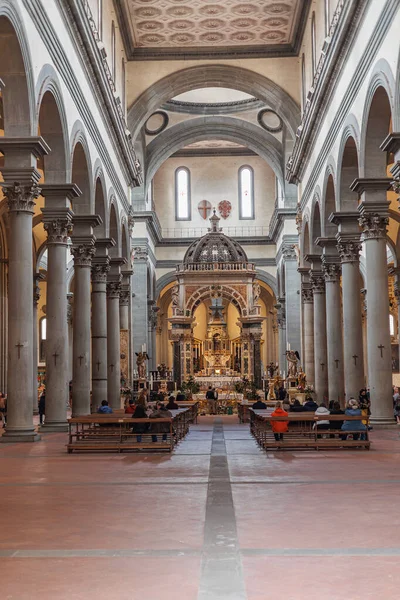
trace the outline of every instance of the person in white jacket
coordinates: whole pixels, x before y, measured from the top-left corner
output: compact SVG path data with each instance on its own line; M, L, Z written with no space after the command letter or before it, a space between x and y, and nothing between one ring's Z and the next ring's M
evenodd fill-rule
M326 416L330 415L330 412L324 402L323 402L321 403L320 403L316 411L315 412L315 416L321 417L326 415ZM322 419L320 420L314 424L314 428L316 428L319 430L326 430L330 428L330 422L329 420Z

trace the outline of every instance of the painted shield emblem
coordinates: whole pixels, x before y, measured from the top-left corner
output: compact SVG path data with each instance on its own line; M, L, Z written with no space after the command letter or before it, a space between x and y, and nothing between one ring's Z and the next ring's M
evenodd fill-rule
M210 202L206 200L203 200L199 202L198 206L198 210L200 214L203 219L207 219L211 212L212 207Z
M232 208L231 202L227 200L222 200L224 201L219 202L218 207L219 212L222 218L224 218L224 219L228 218L231 212Z

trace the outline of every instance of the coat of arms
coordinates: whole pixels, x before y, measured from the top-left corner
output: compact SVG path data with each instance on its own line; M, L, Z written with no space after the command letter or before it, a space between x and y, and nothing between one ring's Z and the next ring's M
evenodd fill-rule
M224 219L228 218L231 212L232 207L231 202L227 200L222 200L224 201L219 202L218 207L219 212L222 218L224 218Z
M212 207L210 202L206 200L203 200L199 202L198 207L199 212L203 219L207 219L211 211Z

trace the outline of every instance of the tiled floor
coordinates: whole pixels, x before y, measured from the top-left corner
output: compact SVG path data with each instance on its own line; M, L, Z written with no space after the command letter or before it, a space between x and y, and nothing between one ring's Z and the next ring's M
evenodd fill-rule
M203 417L172 455L138 454L67 455L65 434L46 434L38 444L0 445L0 596L2 600L199 600L335 600L397 600L400 594L400 510L400 442L398 430L372 432L372 451L288 452L264 453L249 436L248 425L238 425L236 417Z

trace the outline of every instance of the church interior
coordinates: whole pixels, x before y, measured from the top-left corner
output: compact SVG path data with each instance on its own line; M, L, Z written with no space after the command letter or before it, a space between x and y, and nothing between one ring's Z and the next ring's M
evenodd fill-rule
M400 391L400 3L393 0L0 0L0 414L1 598L14 600L126 600L265 600L279 594L294 600L395 599L399 590L397 524Z

